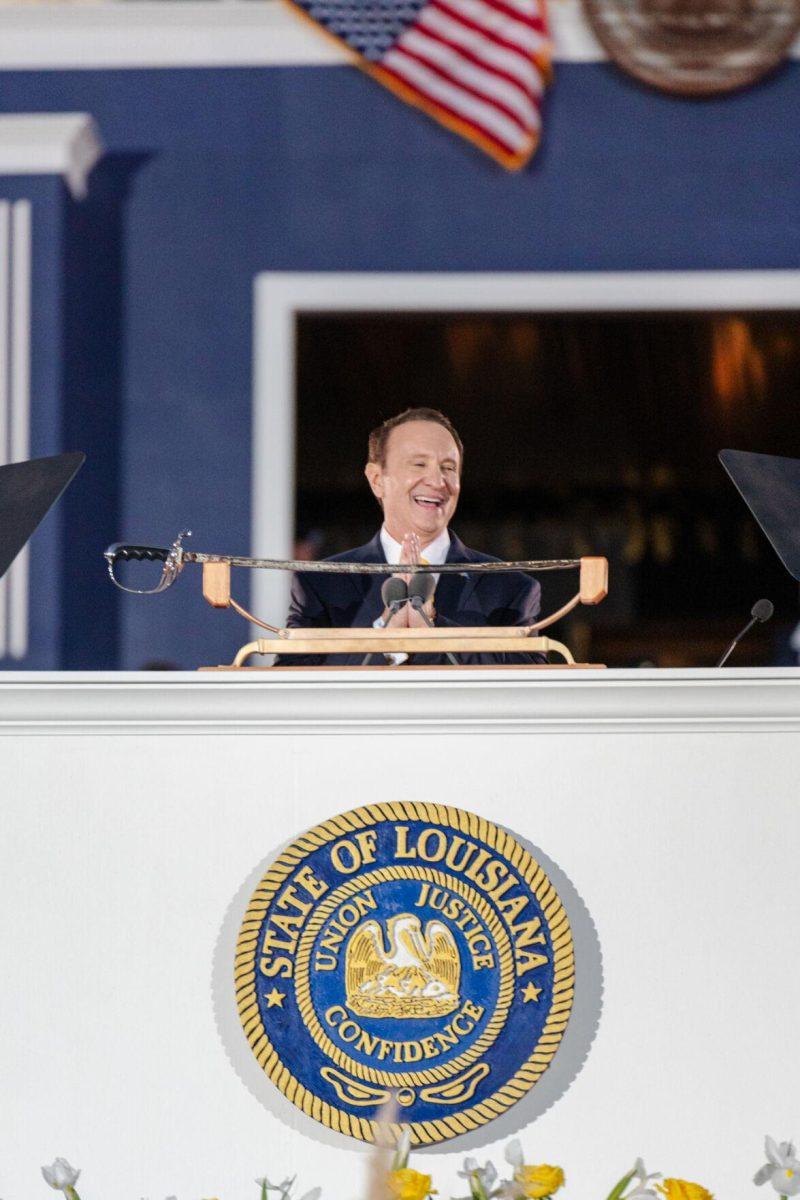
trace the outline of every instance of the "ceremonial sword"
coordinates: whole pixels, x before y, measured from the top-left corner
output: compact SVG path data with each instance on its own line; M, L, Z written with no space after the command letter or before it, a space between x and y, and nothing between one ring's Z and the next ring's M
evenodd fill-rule
M169 548L115 543L104 552L110 577L117 587L132 594L154 594L162 592L173 584L186 564L223 564L245 568L303 572L370 575L468 573L537 572L580 568L582 559L467 562L447 562L440 564L414 563L368 563L324 560L320 561L275 559L205 553L188 550L182 544L184 538L191 536L191 531L185 529ZM163 566L161 577L156 587L143 589L127 587L116 577L115 566L124 561L140 561L161 562Z

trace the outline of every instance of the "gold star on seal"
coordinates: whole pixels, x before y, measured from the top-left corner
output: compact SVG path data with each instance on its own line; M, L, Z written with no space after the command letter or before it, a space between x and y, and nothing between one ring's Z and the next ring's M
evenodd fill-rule
M522 996L525 1003L526 1003L532 1000L538 1002L542 989L531 983L529 983L524 987Z
M275 1006L283 1008L283 1001L286 994L279 991L273 986L272 992L264 994L269 1009Z

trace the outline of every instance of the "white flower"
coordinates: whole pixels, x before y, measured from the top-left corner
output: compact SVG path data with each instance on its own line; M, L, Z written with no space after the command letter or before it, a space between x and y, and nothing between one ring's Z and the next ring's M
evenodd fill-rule
M74 1187L80 1175L80 1170L73 1169L66 1159L59 1157L48 1167L41 1167L42 1175L51 1188L65 1192Z
M768 1161L756 1174L753 1181L757 1186L769 1181L777 1192L783 1196L793 1196L800 1193L800 1163L795 1156L795 1146L789 1142L777 1143L768 1135L765 1140L765 1151Z
M408 1127L404 1125L396 1146L392 1162L391 1170L397 1170L405 1168L407 1164L411 1147L411 1134Z
M659 1194L655 1189L648 1187L637 1187L634 1190L625 1194L622 1200L659 1200Z
M262 1191L262 1197L266 1197L267 1191L274 1190L280 1193L281 1200L291 1200L291 1195L296 1179L296 1177L287 1178L278 1184L274 1184L270 1183L267 1177L260 1178L255 1181ZM300 1200L318 1200L321 1195L321 1188L317 1187L310 1190L301 1197Z
M461 1177L469 1180L471 1193L473 1200L491 1200L493 1189L497 1180L497 1171L491 1162L487 1162L482 1169L475 1158L467 1157L463 1163L463 1170L457 1173Z
M271 1190L275 1190L279 1192L283 1200L288 1200L295 1182L296 1177L287 1178L278 1184L271 1184L266 1176L255 1181L262 1189L262 1191Z
M514 1139L505 1147L504 1158L514 1169L514 1174L524 1166L524 1156L519 1139ZM520 1187L516 1179L512 1178L511 1180L503 1179L496 1193L500 1200L517 1200L520 1194Z
M504 1154L505 1160L515 1169L511 1180L502 1180L496 1194L500 1200L516 1200L524 1194L524 1186L517 1180L517 1175L525 1166L524 1154L519 1139L512 1139L505 1148Z
M516 1169L524 1166L524 1156L519 1139L513 1139L507 1146L504 1153L505 1160Z
M648 1174L642 1159L638 1157L633 1168L632 1180L637 1181L633 1191L625 1193L624 1200L658 1200L658 1194L655 1189L648 1186L651 1180L660 1179L660 1173Z
M606 1200L660 1200L659 1194L656 1189L649 1186L651 1181L660 1178L660 1173L648 1173L641 1158L637 1158L633 1168L624 1175L614 1186ZM632 1184L632 1190L628 1190Z

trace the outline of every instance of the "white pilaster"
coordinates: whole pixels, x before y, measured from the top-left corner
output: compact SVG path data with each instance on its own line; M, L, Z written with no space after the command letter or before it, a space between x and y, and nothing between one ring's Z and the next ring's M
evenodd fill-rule
M78 199L85 197L88 175L103 153L103 147L98 130L91 116L85 113L0 114L0 176L27 175L61 175L74 197ZM0 41L2 41L2 13L0 13Z

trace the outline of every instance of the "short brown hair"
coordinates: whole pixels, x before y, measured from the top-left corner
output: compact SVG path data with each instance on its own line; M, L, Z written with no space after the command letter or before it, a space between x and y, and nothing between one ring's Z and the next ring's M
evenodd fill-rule
M455 441L459 454L459 465L463 464L463 443L451 421L439 410L426 407L412 407L385 421L370 433L368 443L368 461L376 463L383 467L385 466L388 441L391 431L398 426L415 421L426 421L439 424L449 432Z

